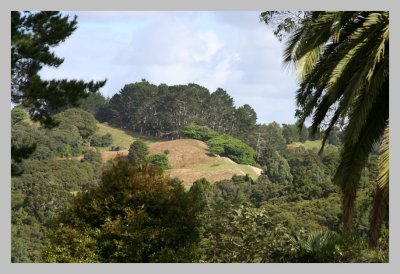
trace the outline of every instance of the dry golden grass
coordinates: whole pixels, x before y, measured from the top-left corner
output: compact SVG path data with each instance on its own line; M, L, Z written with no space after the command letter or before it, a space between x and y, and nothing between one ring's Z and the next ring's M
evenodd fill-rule
M105 151L101 152L103 162L106 162L117 157L126 157L128 154L128 150L124 150L122 151Z
M241 165L234 162L228 158L217 156L208 156L208 146L204 142L190 139L181 139L177 140L155 143L149 145L150 153L162 153L166 150L169 150L168 157L172 167L172 168L166 172L172 177L177 177L183 180L184 185L191 185L195 180L205 177L209 182L214 182L226 179L230 179L233 175L244 175L248 174L255 180L261 173L261 169L247 165Z
M218 156L208 156L208 146L203 142L197 140L187 139L178 139L180 140L167 141L152 143L148 145L149 147L150 154L163 153L167 150L170 152L167 155L172 168L166 171L171 178L176 177L182 180L185 186L190 186L196 179L205 178L210 182L214 182L226 179L230 179L233 175L244 175L248 174L255 180L261 173L261 169L247 165L240 165L227 158ZM123 151L106 151L102 152L102 158L104 162L106 162L116 157L126 157L128 154L128 149Z
M163 153L166 149L170 153L167 155L172 166L177 169L182 168L192 167L199 164L206 163L212 164L217 161L217 157L208 156L207 153L208 146L203 142L197 140L187 139L181 139L177 140L163 142L155 143L149 145L149 149L151 154L158 153Z

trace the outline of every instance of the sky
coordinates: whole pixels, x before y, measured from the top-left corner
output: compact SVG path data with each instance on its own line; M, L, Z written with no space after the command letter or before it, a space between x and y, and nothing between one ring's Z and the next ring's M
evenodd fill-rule
M218 11L208 12L202 11L190 12L150 11L92 12L64 12L78 17L78 28L70 37L54 49L56 55L65 59L63 64L57 68L43 68L40 75L46 79L59 78L82 79L87 81L109 79L101 92L105 97L110 97L121 90L125 84L133 83L145 79L153 84L178 85L192 83L198 84L213 92L218 88L224 89L233 97L236 107L248 104L257 112L257 123L269 123L273 121L280 123L294 123L296 81L296 75L293 69L283 68L282 57L284 43L279 42L273 34L272 30L259 20L260 11Z

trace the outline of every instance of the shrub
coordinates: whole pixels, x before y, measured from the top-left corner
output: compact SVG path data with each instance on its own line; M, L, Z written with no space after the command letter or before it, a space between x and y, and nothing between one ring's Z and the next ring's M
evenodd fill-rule
M182 129L181 132L185 137L199 140L204 141L206 141L210 139L219 135L217 132L206 126L201 126L193 124L191 124Z
M84 154L84 156L83 161L94 162L100 163L102 162L101 153L95 149L88 149Z
M134 163L139 163L145 161L148 154L149 153L147 145L142 141L139 140L132 143L129 150L128 157L129 162Z
M60 113L59 113L54 116L57 122L61 122L59 123L71 126L75 126L78 130L81 137L86 140L96 132L97 128L97 122L92 114L81 109L76 108L72 108Z
M256 165L255 159L256 155L255 151L249 146L240 140L227 135L219 135L208 140L207 143L210 147L210 152L218 155L227 157L240 164Z
M97 134L93 135L90 141L90 145L92 146L101 147L106 147L111 145L113 140L112 135L109 133L104 134L106 135L101 136Z
M256 154L254 150L249 146L240 140L235 138L228 135L220 135L215 131L206 126L199 126L194 124L190 124L184 128L181 132L185 137L191 138L199 140L204 141L210 146L209 151L213 154L227 157L240 164L257 165L255 161Z
M158 166L161 170L165 170L170 168L170 164L168 159L166 155L164 154L158 153L160 154L154 154L147 157L147 162L153 165Z

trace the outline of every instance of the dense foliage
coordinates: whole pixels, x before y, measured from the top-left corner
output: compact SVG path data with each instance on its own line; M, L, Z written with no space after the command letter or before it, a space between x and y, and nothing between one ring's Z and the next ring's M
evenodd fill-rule
M197 259L196 244L199 240L199 220L197 215L200 211L195 195L184 191L182 184L174 182L163 176L159 170L145 165L133 165L126 161L119 160L103 173L102 180L98 187L79 194L59 218L50 236L50 244L44 255L45 261L56 262L192 262Z
M282 185L273 183L261 176L256 182L245 176L236 176L229 180L221 181L212 185L203 179L194 183L190 191L195 192L197 196L202 197L202 202L206 205L202 215L202 239L200 244L202 251L201 262L368 262L383 262L388 261L387 236L380 238L380 247L375 250L368 250L368 242L363 234L356 234L348 236L340 236L340 196L338 191L325 198L311 197L307 200L292 200L292 194L293 190ZM368 213L368 209L362 208L363 200L368 199L368 195L363 194L359 197L360 205L359 212ZM355 229L363 229L364 225L360 221ZM256 195L263 192L265 195Z
M163 170L169 169L171 167L167 156L164 154L160 153L156 153L156 154L149 155L146 160L148 163L156 166Z
M221 135L209 128L205 126L199 126L192 124L187 126L182 130L182 134L186 137L200 140L205 141L209 146L209 150L211 154L227 157L240 164L256 165L255 159L256 157L256 152L249 146L242 141L238 139L228 135Z
M107 147L111 145L113 140L112 135L109 133L107 133L103 135L96 134L92 136L90 140L90 144L91 146L100 147Z
M78 109L70 109L53 116L53 120L59 122L58 126L52 129L48 129L30 121L28 119L22 120L15 124L11 130L11 142L13 147L20 148L25 146L34 145L36 148L30 156L31 159L48 159L52 157L68 157L81 155L89 145L90 139L93 136L97 129L95 118L88 112Z
M86 162L82 163L76 160L28 160L23 163L24 172L21 176L12 178L11 200L12 200L11 208L12 212L11 216L12 232L12 262L41 262L40 254L42 249L46 244L44 235L53 219L65 209L72 198L75 192L89 189L97 184L97 179L101 173L100 166L90 162Z
M21 165L25 172L21 177L12 177L12 262L35 262L40 261L63 262L295 262L309 261L313 262L386 261L388 248L387 233L379 238L379 248L374 251L367 251L365 238L368 233L369 215L374 188L372 183L377 175L377 156L371 157L370 163L363 173L362 190L358 199L354 228L358 235L351 241L342 239L340 235L340 197L337 189L332 183L333 170L338 164L339 150L331 144L319 157L312 148L285 149L283 157L276 149L283 148L271 136L282 134L279 124L274 123L264 126L264 138L272 142L260 142L258 157L252 154L263 169L263 174L256 181L247 176L238 176L212 184L203 179L193 183L189 191L185 191L178 179L170 180L161 173L169 167L168 153L148 155L148 146L140 141L133 142L130 153L139 165L123 161L102 165L101 154L94 148L87 147L96 134L89 113L72 109L56 114L61 124L56 129L48 130L30 122L25 116L12 126L14 144L36 143L38 148L30 160ZM202 140L214 145L214 152L221 146L236 147L223 143L233 139L242 142L230 136L222 135L207 127L191 124L182 130L186 136ZM58 159L64 152L58 149L67 145L78 150L71 150L70 155L84 155L81 161ZM328 232L329 240L323 240L312 249L307 247L309 241L314 241ZM337 248L331 250L331 240ZM73 140L77 141L79 146L73 146ZM385 216L384 227L389 225ZM101 177L103 168L108 169ZM52 143L57 144L45 150ZM162 219L158 212L164 212Z
M283 184L287 185L292 183L293 179L291 172L290 167L286 159L283 157L275 150L271 146L266 146L259 154L257 158L258 163L263 167L263 174L267 175L270 180L275 183L279 184Z

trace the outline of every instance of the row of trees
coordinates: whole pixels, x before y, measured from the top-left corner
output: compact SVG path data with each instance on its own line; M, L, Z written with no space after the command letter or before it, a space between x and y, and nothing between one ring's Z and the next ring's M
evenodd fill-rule
M100 122L107 122L114 126L126 128L142 135L154 136L166 138L181 138L187 136L184 129L193 124L209 128L218 134L237 138L253 148L257 154L266 146L270 146L282 154L286 152L286 145L295 142L304 142L308 140L315 140L323 138L323 132L319 131L311 134L310 129L304 126L299 130L298 124L282 124L282 126L275 122L268 124L256 124L257 116L255 112L248 104L237 108L233 107L233 100L222 88L210 94L207 89L195 84L175 86L168 86L164 84L155 86L142 79L142 82L127 85L110 99L98 94L94 94L85 99L81 100L82 108L92 113ZM342 135L340 128L334 127L327 142L340 147ZM189 136L191 138L207 141L204 137Z
M95 117L102 122L107 122L117 127L126 128L143 135L170 138L176 138L180 136L180 130L184 127L192 123L208 126L222 134L226 134L245 139L248 132L252 131L256 124L257 117L255 112L248 104L237 108L234 105L233 99L224 89L218 89L211 94L207 89L196 84L170 86L163 84L158 86L151 84L144 79L140 82L125 85L123 89L112 97L107 104L100 104Z

